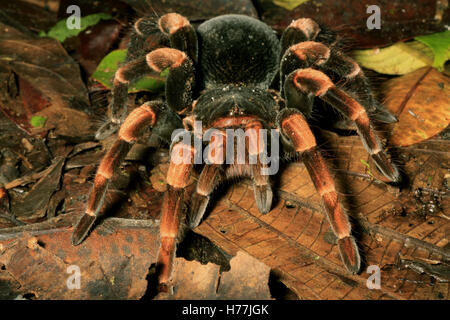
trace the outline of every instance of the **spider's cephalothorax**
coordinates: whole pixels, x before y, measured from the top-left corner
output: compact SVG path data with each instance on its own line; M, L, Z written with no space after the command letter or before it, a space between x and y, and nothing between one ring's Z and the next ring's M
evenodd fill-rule
M382 173L396 183L399 179L398 170L387 157L371 124L370 118L392 123L396 119L374 100L368 83L357 63L339 51L335 34L325 30L311 19L299 19L292 22L279 40L269 26L253 18L239 15L225 15L206 21L195 30L186 18L176 13L163 15L156 23L152 19L142 18L136 22L126 64L116 72L110 113L111 119L109 126L120 125L118 138L101 162L94 180L94 186L84 215L74 230L73 243L78 244L85 238L99 214L109 181L132 145L138 139L140 128L151 126L153 131L170 142L172 130L183 128L192 139L172 139L170 164L167 176L168 189L164 195L160 225L161 246L158 255L158 263L160 290L166 289L169 281L183 207L184 189L187 185L197 151L190 142L198 137L191 132L193 121L201 121L203 132L214 127L220 134L210 141L209 146L226 146L228 128L241 128L245 131L264 129L276 129L281 135L285 147L300 155L322 200L329 222L338 239L338 246L344 265L353 274L360 270L360 258L348 218L340 203L331 174L316 145L316 140L307 123L317 98L355 122L358 132L365 147ZM252 179L257 207L263 213L269 212L272 204L272 191L269 176L262 174L263 161L241 165L224 163L224 153L216 152L214 160L202 166L189 214L189 224L192 228L199 224L215 187L230 174L247 174ZM125 119L128 85L145 74L161 72L168 68L169 72L166 81L165 102L151 101L132 111ZM159 48L148 53L142 52L143 43L154 31L155 25L170 42L170 48ZM251 140L247 145L247 154L258 155L267 145L257 144L257 148L250 148ZM280 92L268 87L280 80ZM190 161L178 161L185 156Z

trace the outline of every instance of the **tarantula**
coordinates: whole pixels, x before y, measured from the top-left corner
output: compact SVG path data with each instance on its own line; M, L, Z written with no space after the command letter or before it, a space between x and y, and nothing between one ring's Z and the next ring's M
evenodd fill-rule
M181 128L191 139L181 139L179 134L172 140L170 151L170 163L167 175L168 190L164 194L160 224L161 242L157 260L159 290L168 291L181 218L184 211L183 198L197 153L191 142L199 138L192 130L194 121L201 121L203 133L213 128L220 133L208 143L217 151L209 158L214 158L203 166L197 182L190 211L188 215L190 228L198 225L206 209L213 191L223 179L233 175L247 175L252 179L257 207L261 213L269 213L272 203L272 190L269 176L261 171L268 166L259 159L255 163L225 164L223 148L228 142L226 129L239 128L245 131L275 128L280 134L284 150L290 150L301 157L314 184L323 201L325 212L338 241L338 247L344 265L349 272L356 273L360 270L360 258L357 245L352 235L348 217L341 204L332 177L320 152L308 123L317 102L322 101L355 123L362 142L381 172L394 183L400 180L399 172L386 154L371 124L373 119L391 123L397 120L374 99L365 76L356 62L341 52L336 34L306 17L293 21L283 33L280 41L269 26L256 19L241 15L224 15L206 21L195 30L186 18L176 13L169 13L159 18L156 25L153 18L141 18L135 23L127 63L115 73L113 97L110 107L111 120L108 127L120 126L117 139L102 160L98 168L85 213L74 230L72 242L76 246L85 238L95 222L104 201L107 188L115 170L119 166L144 127L151 126L152 132L171 140L172 131ZM127 91L129 84L146 74L159 73L169 68L165 89L165 101L150 101L135 109L124 119L126 113ZM143 52L143 45L156 27L170 40L170 47L159 48L148 53ZM245 153L254 156L260 154L268 145L259 143L258 134L249 134Z

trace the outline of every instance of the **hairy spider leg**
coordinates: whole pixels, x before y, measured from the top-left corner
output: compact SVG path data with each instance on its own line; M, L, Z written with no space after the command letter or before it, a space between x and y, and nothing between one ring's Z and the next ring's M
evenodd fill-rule
M308 125L303 115L296 109L288 108L282 110L277 117L277 124L282 134L289 140L296 152L302 155L303 161L317 191L321 197L328 220L334 233L338 239L338 247L343 262L348 271L352 273L357 273L360 268L360 258L358 249L355 240L351 234L351 226L349 222L348 217L341 205L336 191L333 179L325 162L320 152L317 147L315 138Z
M291 46L285 51L281 61L281 73L280 77L281 81L281 94L284 95L284 87L285 78L293 71L299 69L313 68L321 71L331 78L337 85L347 92L351 92L366 110L371 118L386 123L392 123L397 121L396 117L389 112L384 106L377 102L373 95L367 78L357 63L352 59L336 49L331 49L322 43L313 41L305 41Z
M172 49L173 48L186 53L193 61L197 61L198 48L196 32L185 17L175 13L169 13L161 17L156 24L153 18L146 17L137 20L134 26L127 52L124 69L129 64L136 64L136 60L141 61L146 53L144 48L146 42L149 37L157 32L161 32L169 38ZM127 112L127 102L129 81L121 81L120 73L119 69L114 80L114 86L112 92L112 100L108 108L110 120L97 130L96 135L96 139L101 140L112 134L118 129L124 118ZM145 74L139 73L136 76L137 80ZM176 91L171 95L178 95Z
M301 18L293 21L291 23L284 31L282 35L280 40L281 46L281 58L288 49L290 47L301 42L312 41L320 42L333 47L337 45L337 37L336 33L320 25L312 19L308 18Z
M192 62L184 52L170 48L161 48L153 51L145 56L132 61L118 70L115 76L115 82L121 83L127 85L135 81L144 75L162 71L169 68L169 73L167 77L166 89L170 92L177 92L181 95L172 95L167 97L167 104L174 112L190 108L192 104L192 87L194 71ZM147 117L152 113L145 113L149 105L145 104L143 106L134 110L126 119L119 131L119 139L108 152L101 162L94 181L94 187L87 207L86 214L80 221L75 229L73 236L73 243L78 244L85 238L93 224L104 200L108 183L112 176L114 170L121 162L129 150L131 144L137 137L137 132L133 128L142 128L142 123L146 123ZM153 110L152 127L156 119L156 114Z
M174 257L176 250L176 244L179 233L180 219L184 209L184 189L188 184L194 161L196 151L192 143L187 143L184 139L180 141L174 140L170 153L170 163L167 175L168 190L165 192L162 205L160 225L160 238L161 242L158 254L156 268L158 273L159 285L158 290L161 292L169 292Z
M139 131L145 126L149 126L153 127L156 123L159 110L163 107L161 102L148 102L132 111L125 120L118 133L118 138L102 159L96 173L94 180L94 185L90 194L85 213L75 227L72 236L72 244L77 245L83 241L89 232L99 214L104 201L108 185L116 170L120 165L139 135Z
M164 15L159 19L158 24L159 28L163 33L169 37L170 41L171 47L179 50L184 52L195 62L197 62L198 50L198 42L197 35L195 30L190 23L188 19L181 15L176 13L169 13Z
M356 124L358 133L366 150L370 155L381 172L389 179L394 182L400 182L400 175L398 169L390 160L385 152L383 151L382 146L376 133L372 127L371 122L365 109L362 105L346 92L336 87L330 79L323 72L310 68L297 70L291 73L288 77L285 84L285 91L297 92L301 95L306 95L318 97L328 103Z

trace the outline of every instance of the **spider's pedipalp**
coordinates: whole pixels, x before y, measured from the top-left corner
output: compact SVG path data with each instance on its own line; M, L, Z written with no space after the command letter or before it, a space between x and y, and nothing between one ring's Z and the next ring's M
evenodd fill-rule
M294 109L285 109L278 115L277 124L280 129L282 134L285 135L292 144L295 150L301 154L303 161L316 189L322 198L323 203L328 220L334 233L338 239L338 247L343 261L347 269L353 273L358 273L360 266L360 258L358 249L355 241L351 234L351 227L347 215L340 204L333 180L325 161L317 148L315 138L302 114L298 111Z
M74 229L72 237L72 242L75 246L82 242L89 232L93 225L99 213L104 201L108 185L115 171L120 165L138 136L140 129L147 125L153 126L157 119L157 114L161 106L161 102L149 102L132 111L125 120L119 131L118 139L107 152L101 161L94 179L94 185L89 198L85 213Z
M299 95L306 95L313 94L329 104L351 120L355 122L359 134L365 148L372 158L381 172L393 182L399 182L400 178L399 172L396 166L391 162L383 151L382 146L376 133L373 129L367 113L364 107L355 99L343 90L337 88L327 76L320 71L312 69L304 69L295 71L289 75L286 81L293 81L294 85L289 87L289 89L297 89Z
M263 140L261 135L264 128L263 124L259 121L251 121L244 126L248 137L248 141L246 145L250 163L250 167L251 177L253 181L253 187L255 200L259 211L263 214L265 214L269 212L272 206L273 194L268 173L263 175L263 170L267 168L267 164L262 162L261 160L266 153L267 149L267 143Z
M205 165L201 172L197 183L196 190L193 196L192 207L190 211L189 218L189 226L193 228L197 227L205 213L210 200L211 195L214 190L217 186L223 179L223 170L221 164L213 164L209 165Z
M262 172L263 168L268 166L263 164L258 160L257 164L250 165L252 180L253 178L253 185L254 195L258 210L260 213L265 214L271 210L273 198L273 193L269 178L269 175L263 175Z

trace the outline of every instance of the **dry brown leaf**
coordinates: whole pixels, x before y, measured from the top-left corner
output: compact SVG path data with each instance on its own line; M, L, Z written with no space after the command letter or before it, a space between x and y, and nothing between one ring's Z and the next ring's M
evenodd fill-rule
M174 295L169 298L174 299L207 299L211 300L220 299L242 300L271 299L268 283L270 268L256 259L244 252L240 251L230 260L231 270L220 274L219 270L220 266L210 263L203 265L195 261L187 261L182 258L177 258L175 263L173 280L174 286Z
M87 94L87 90L81 79L79 67L67 54L59 42L53 39L23 39L9 38L4 35L0 39L0 46L1 64L12 69L15 73L24 78L36 88L52 100L53 103L63 106L69 106L74 102L88 106L89 102Z
M53 163L50 167L43 171L44 175L40 179L33 187L23 198L19 199L12 204L12 210L16 217L21 220L30 220L44 217L46 214L50 198L55 192L58 189L65 159L64 157L56 157Z
M302 299L449 299L449 283L434 282L428 274L420 274L409 268L397 268L396 259L398 254L407 255L415 259L427 259L439 261L449 261L450 253L447 248L450 230L449 216L450 208L450 195L445 186L445 175L449 166L448 150L450 143L446 141L427 141L424 146L419 145L401 150L407 161L403 168L410 179L413 190L436 195L433 206L427 207L428 198L415 196L413 192L406 190L401 193L375 178L375 170L358 137L339 137L330 134L326 139L330 142L327 151L334 156L335 179L343 201L353 219L354 233L364 261L359 275L350 275L343 266L336 245L336 240L321 209L320 198L311 181L303 164L295 163L286 166L281 175L278 185L278 201L272 211L265 215L260 214L256 206L251 185L245 183L233 185L223 199L216 204L207 218L195 231L208 238L228 253L235 253L240 250L247 252L270 267L281 277L282 281ZM366 285L369 275L366 268L371 265L377 265L381 271L381 290L371 290ZM365 159L369 166L362 163L360 159Z
M72 246L71 241L72 226L80 216L72 215L53 218L43 223L1 230L0 235L0 265L3 265L2 278L9 276L13 278L8 284L14 293L27 294L33 294L38 299L139 299L146 293L147 287L146 277L151 263L155 263L159 242L158 238L159 225L149 220L142 221L114 218L105 220L102 227L96 228L85 242L78 246ZM67 284L74 272L71 266L75 266L80 269L80 289L70 289Z
M19 79L19 90L21 100L10 98L14 100L2 105L2 111L22 128L31 132L30 121L36 112L40 111L49 117L48 123L58 129L61 135L80 137L92 132L90 131L92 124L85 112L89 112L90 103L86 87L81 77L79 66L67 53L57 40L46 38L36 38L26 35L7 25L0 23L0 68L6 74L13 72ZM50 105L49 110L40 110ZM58 120L64 117L64 123Z
M43 129L46 130L55 129L54 134L65 137L79 137L85 139L94 134L95 130L95 126L88 115L81 111L70 108L62 107L58 105L54 105L34 114L34 116L40 116L46 119L45 125Z
M450 122L450 79L433 68L422 68L418 70L397 78L385 82L382 89L385 97L385 106L397 116L399 120L394 127L389 142L391 146L407 146L427 139L437 134L447 127Z

